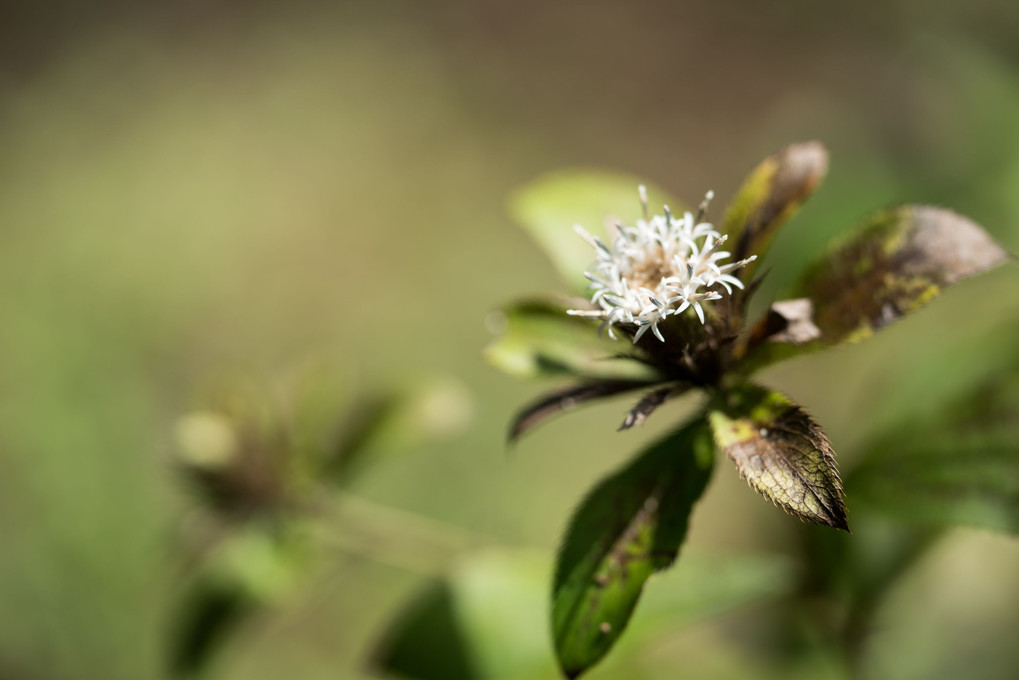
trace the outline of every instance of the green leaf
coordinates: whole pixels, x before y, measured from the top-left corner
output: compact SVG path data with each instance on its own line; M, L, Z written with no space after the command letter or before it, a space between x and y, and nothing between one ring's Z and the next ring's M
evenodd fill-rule
M1019 534L1019 372L1012 370L998 373L943 412L921 422L905 424L900 431L891 433L874 444L867 455L845 480L855 499L866 507L887 516L937 526L966 525Z
M582 274L596 258L593 249L572 228L578 224L593 235L603 238L608 234L605 225L617 220L632 225L641 215L641 205L637 187L643 183L649 191L649 204L652 214L661 214L663 204L668 204L673 212L682 212L682 205L641 179L627 174L589 169L568 169L540 177L518 190L509 201L510 214L544 250L564 280L577 292L585 290L588 283Z
M623 339L613 340L598 331L598 324L589 320L567 315L567 306L548 301L530 300L516 303L495 314L497 336L484 352L486 361L509 374L527 378L567 375L593 379L616 380L652 380L658 375L651 367L630 357L637 351L631 343Z
M467 556L440 582L429 583L393 621L373 654L374 665L382 674L426 680L553 680L559 676L542 612L548 593L547 575L552 568L545 556L519 550L489 550ZM794 584L793 564L786 558L769 555L729 557L693 553L684 556L672 577L649 584L650 594L627 629L627 634L601 669L605 677L633 678L636 658L647 645L679 628L753 603L772 600L789 593Z
M262 610L291 596L308 568L306 558L292 536L274 535L255 527L244 527L230 534L207 555L180 599L172 623L168 664L172 677L188 678L201 676L243 625Z
M842 496L842 487L836 467L834 454L826 436L817 424L799 407L780 394L754 385L745 385L726 394L715 403L709 415L716 445L734 461L740 473L753 488L781 508L806 520L849 531Z
M685 537L691 508L704 490L713 466L713 450L704 420L697 420L650 447L628 466L601 482L576 510L558 557L554 582L552 613L554 642L560 666L568 677L576 677L603 657L621 635L651 574L672 564Z
M548 564L545 556L524 551L492 550L472 555L459 562L442 582L432 584L397 618L374 654L374 665L386 674L423 680L494 680L498 678L555 678L556 672L542 611L547 592Z
M822 257L805 275L798 286L798 296L811 298L814 310L813 322L821 332L820 345L857 341L934 299L947 286L1000 265L1008 258L1006 252L980 227L968 219L947 209L915 205L905 205L873 213L849 240Z
M734 259L738 260L756 254L759 258L763 256L779 228L794 215L802 204L822 182L828 167L828 153L820 142L813 141L792 145L765 159L747 176L728 209L723 221L724 232L729 236ZM756 262L752 262L738 272L745 282L751 279Z

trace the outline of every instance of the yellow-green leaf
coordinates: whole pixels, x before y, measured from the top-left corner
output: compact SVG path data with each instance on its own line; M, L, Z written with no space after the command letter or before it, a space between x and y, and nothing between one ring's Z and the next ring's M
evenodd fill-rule
M650 211L661 214L663 204L668 204L673 212L680 212L683 207L660 190L637 177L622 173L587 169L568 169L542 176L521 188L510 198L509 207L511 215L543 249L563 278L575 292L585 291L588 282L582 274L596 258L593 249L573 229L578 224L593 235L606 239L608 233L604 225L616 221L632 224L642 215L638 187L642 183L648 188Z
M484 352L485 358L493 365L509 374L527 378L567 375L591 379L624 380L653 379L657 373L647 365L628 357L637 351L629 341L612 339L598 332L598 324L587 319L567 315L565 305L543 300L520 301L492 315L497 336Z
M820 428L804 411L781 394L753 385L747 385L730 391L714 404L709 416L716 444L736 465L740 473L754 489L783 509L804 519L848 531L846 512L842 497L842 487L836 467L834 453L826 436Z
M724 231L729 237L735 260L742 259L755 254L760 258L766 251L778 229L792 216L821 183L827 171L828 157L826 149L820 142L812 141L792 145L765 159L748 175L728 209L723 221ZM750 280L756 261L741 269L738 275L744 280Z

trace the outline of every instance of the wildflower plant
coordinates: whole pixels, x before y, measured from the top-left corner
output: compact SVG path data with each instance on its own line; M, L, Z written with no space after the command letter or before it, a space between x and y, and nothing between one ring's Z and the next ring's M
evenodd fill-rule
M604 656L623 632L649 576L673 563L685 536L691 511L709 481L717 451L729 458L755 491L799 519L847 531L849 526L834 449L820 426L793 399L752 381L754 371L785 358L843 343L856 342L931 301L947 286L1002 264L1009 256L979 225L947 209L907 204L876 211L805 270L789 298L773 302L759 318L748 319L748 303L762 280L757 268L777 231L821 183L828 167L827 151L818 141L793 145L764 160L748 176L717 227L708 220L711 192L694 212L628 178L598 173L568 173L545 178L522 190L513 204L516 217L547 251L567 281L585 294L579 301L527 300L503 308L498 336L486 350L488 361L514 375L530 377L569 376L575 381L523 408L512 421L509 438L514 441L537 424L576 405L625 393L641 393L619 428L623 431L643 422L670 398L698 389L707 397L699 413L600 483L576 509L558 555L552 594L552 627L557 658L564 675L575 678Z

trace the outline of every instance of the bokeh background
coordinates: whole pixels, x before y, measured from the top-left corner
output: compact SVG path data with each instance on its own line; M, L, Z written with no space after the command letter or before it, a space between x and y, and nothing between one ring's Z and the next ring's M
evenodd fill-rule
M541 388L505 377L483 364L487 314L502 301L524 294L563 290L550 265L506 215L510 191L546 171L576 165L614 168L643 176L692 202L713 188L721 206L759 159L793 141L823 139L833 163L824 187L776 240L766 297L781 289L828 239L877 206L903 201L943 204L970 215L1013 252L1019 243L1019 10L997 1L725 2L458 2L105 2L4 3L0 19L0 673L3 680L143 679L163 677L169 613L181 586L177 535L190 503L168 463L175 421L224 375L272 386L306 365L329 364L341 381L360 389L433 375L455 376L473 395L473 418L460 436L380 461L357 476L350 491L367 502L496 543L550 553L573 505L592 483L693 407L687 400L667 406L641 432L611 433L627 404L613 400L546 425L507 457L502 438L508 415ZM1012 265L952 289L936 304L865 343L774 367L763 379L810 407L846 462L874 432L911 410L933 407L1011 348L1008 322L1019 319L1019 275ZM957 529L944 538L895 588L866 663L881 678L1013 678L1019 668L1019 542L989 532ZM217 667L222 678L370 678L365 659L392 619L431 576L412 568L337 549L293 601L245 628ZM653 677L749 677L768 668L767 630L776 610L765 607L677 630L642 660ZM734 556L789 553L800 524L754 495L723 460L694 518L687 552Z

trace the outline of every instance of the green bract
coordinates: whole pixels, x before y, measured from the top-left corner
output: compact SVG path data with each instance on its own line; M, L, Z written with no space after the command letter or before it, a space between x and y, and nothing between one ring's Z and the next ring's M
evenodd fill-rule
M550 256L577 294L584 266L595 260L590 245L600 249L600 271L592 275L599 292L587 310L550 301L530 301L507 306L498 336L485 354L494 365L511 373L532 377L569 375L576 381L526 406L513 421L509 435L513 441L542 420L583 402L639 390L643 393L619 429L637 426L671 397L698 388L709 395L704 412L637 456L631 465L603 481L576 510L558 559L552 598L553 635L560 668L574 678L599 660L621 635L650 574L673 563L684 538L690 512L708 482L714 449L725 452L752 488L789 513L811 522L849 530L833 448L819 425L789 398L748 380L757 368L794 355L842 343L858 341L929 302L949 285L1002 264L1009 256L977 224L949 210L909 204L876 212L805 271L789 298L773 303L759 319L747 320L748 301L759 285L753 273L778 230L821 183L828 167L827 152L820 142L793 145L768 158L750 173L722 218L726 255L740 264L726 286L704 277L703 311L678 307L670 314L641 311L632 305L671 305L661 292L672 279L663 279L657 292L633 286L633 279L657 281L657 269L623 270L632 262L656 261L628 255L635 247L665 248L652 226L673 219L642 216L635 178L587 171L561 172L523 188L511 201L514 215ZM860 471L860 477L873 479L866 491L877 503L885 492L877 480L894 478L887 468ZM629 336L614 342L598 334L599 316ZM640 329L645 317L655 319L664 341ZM607 318L607 313L625 304L637 310L628 316ZM572 232L578 222L591 236L588 244ZM642 297L599 299L618 290ZM940 468L933 465L927 475L932 487ZM661 194L653 191L649 205L660 206ZM710 238L692 249L720 246Z

